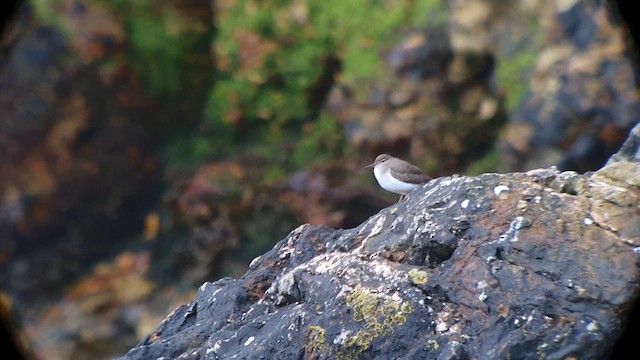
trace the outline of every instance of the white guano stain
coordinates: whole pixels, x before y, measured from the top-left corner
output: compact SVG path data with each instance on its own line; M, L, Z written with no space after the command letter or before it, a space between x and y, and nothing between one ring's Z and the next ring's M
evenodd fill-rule
M510 224L508 230L504 234L500 236L499 241L500 242L504 241L508 239L512 242L516 242L519 241L519 230L530 227L532 224L530 220L522 216L518 216Z
M599 328L597 321L592 321L588 323L585 328L586 328L586 330L590 332L594 332L598 330Z
M244 342L244 346L247 346L251 344L255 339L255 338L256 337L252 336L250 337Z
M479 300L483 302L488 298L488 296L485 291L485 290L488 286L486 282L484 281L479 281L477 284L477 289L481 289L481 293L478 297Z
M498 196L503 193L506 192L510 191L510 188L507 186L503 185L499 185L494 188L494 193L497 197Z
M468 206L470 202L470 200L466 199L465 200L461 202L461 205L460 203L461 208L466 209Z

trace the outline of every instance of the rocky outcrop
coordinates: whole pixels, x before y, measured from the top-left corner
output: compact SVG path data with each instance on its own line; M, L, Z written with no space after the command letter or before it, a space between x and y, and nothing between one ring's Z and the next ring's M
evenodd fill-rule
M389 25L387 13L340 4L351 13L343 20L367 18L367 26L378 35L348 27L328 28L315 20L346 13L325 2L259 3L250 17L241 1L106 2L99 0L78 0L59 2L32 2L8 41L0 41L0 102L4 121L0 122L0 280L34 341L34 351L46 358L100 358L124 353L176 306L194 297L180 292L227 273L240 277L252 257L270 248L298 223L324 224L336 228L353 228L398 197L375 188L373 176L356 172L381 151L408 155L434 177L455 173L480 174L500 162L510 171L557 165L561 169L579 163L584 171L598 169L623 140L637 113L636 70L632 67L623 29L600 0L548 2L476 0L450 1L446 6L450 11L440 13L428 2L377 2L412 14L413 21L399 21L406 31ZM229 72L230 88L241 95L253 87L256 97L224 114L238 121L239 111L256 117L238 125L241 143L216 140L218 117L202 101L211 94L221 95L206 103L214 106L234 97L212 90L213 62L224 68L240 59L238 72ZM594 203L606 214L599 218L624 235L634 229L621 217L609 216L609 200ZM456 245L450 237L441 248L429 252L428 266L437 267ZM323 114L326 92L336 84L329 108L341 122ZM247 23L263 24L275 14L272 28L247 29ZM206 155L224 147L224 159ZM613 167L607 176L615 176L628 170ZM387 66L374 67L378 53ZM501 139L500 151L491 151L497 138ZM166 180L166 193L154 186ZM260 283L260 289L272 285L268 279ZM327 340L335 331L325 327ZM506 131L497 126L509 120Z
M623 331L638 294L640 229L640 126L636 128L620 152L600 171L583 175L549 168L510 174L487 174L476 177L455 176L436 179L410 194L409 199L384 209L354 229L338 230L322 226L301 225L267 253L253 260L247 273L239 279L226 278L202 285L194 301L178 308L163 321L158 328L127 353L124 359L169 358L200 359L394 358L400 354L405 358L436 359L492 358L600 359L609 355Z
M357 87L340 84L332 91L327 107L343 124L350 143L371 157L383 152L409 155L433 175L467 172L479 173L492 166L509 172L556 165L561 170L589 171L600 168L623 141L636 122L640 105L637 86L638 72L633 57L634 49L627 30L613 2L598 0L572 1L505 2L489 0L457 0L448 2L447 26L435 26L430 21L422 30L408 34L390 48L385 59L388 73L378 75L370 86Z
M541 2L545 19L541 21L540 32L546 39L545 44L538 50L526 93L517 109L510 116L510 122L503 130L499 143L503 165L510 169L519 170L556 165L561 169L569 169L582 172L599 168L607 161L608 155L618 148L638 119L640 93L636 85L639 74L633 57L628 34L612 2L591 0L570 2Z

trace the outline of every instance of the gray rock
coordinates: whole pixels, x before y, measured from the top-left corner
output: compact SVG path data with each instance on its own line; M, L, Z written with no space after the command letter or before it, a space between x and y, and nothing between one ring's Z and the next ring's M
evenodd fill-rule
M246 274L241 279L224 279L202 285L194 301L177 309L122 359L174 358L187 359L320 359L349 358L376 359L410 358L415 359L563 359L567 358L600 359L610 354L638 297L639 267L637 249L640 244L640 192L637 159L638 127L622 149L606 167L593 174L562 173L552 168L512 174L487 174L477 177L454 176L436 179L410 194L407 201L385 208L355 229L337 230L322 226L300 225L270 251L254 260Z

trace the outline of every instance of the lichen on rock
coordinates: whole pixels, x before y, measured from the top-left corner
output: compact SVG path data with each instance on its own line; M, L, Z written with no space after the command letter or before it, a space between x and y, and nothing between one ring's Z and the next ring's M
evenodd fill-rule
M379 212L356 228L337 230L322 226L303 225L250 265L250 269L241 279L222 279L201 288L195 299L169 316L154 333L129 352L124 359L138 359L163 356L193 358L205 354L204 358L393 358L398 356L429 359L477 356L494 359L533 354L541 358L563 358L600 359L610 354L639 295L640 276L637 248L640 237L640 190L635 184L639 130L632 133L628 148L599 172L581 175L552 168L509 174L487 174L476 177L456 176L436 179L410 194L407 200ZM445 245L448 251L433 253Z

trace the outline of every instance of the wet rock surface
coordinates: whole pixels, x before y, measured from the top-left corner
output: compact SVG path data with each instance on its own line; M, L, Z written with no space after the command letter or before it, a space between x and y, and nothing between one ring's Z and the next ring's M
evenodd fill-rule
M400 353L409 358L562 358L601 359L610 354L623 331L638 294L640 229L640 170L637 126L624 147L602 170L585 175L548 168L513 174L488 174L477 177L452 176L436 179L410 194L407 201L387 207L354 229L337 230L323 226L303 225L293 231L270 251L254 260L244 277L203 284L192 303L177 308L159 327L125 355L126 359L169 357L194 358L392 358Z

